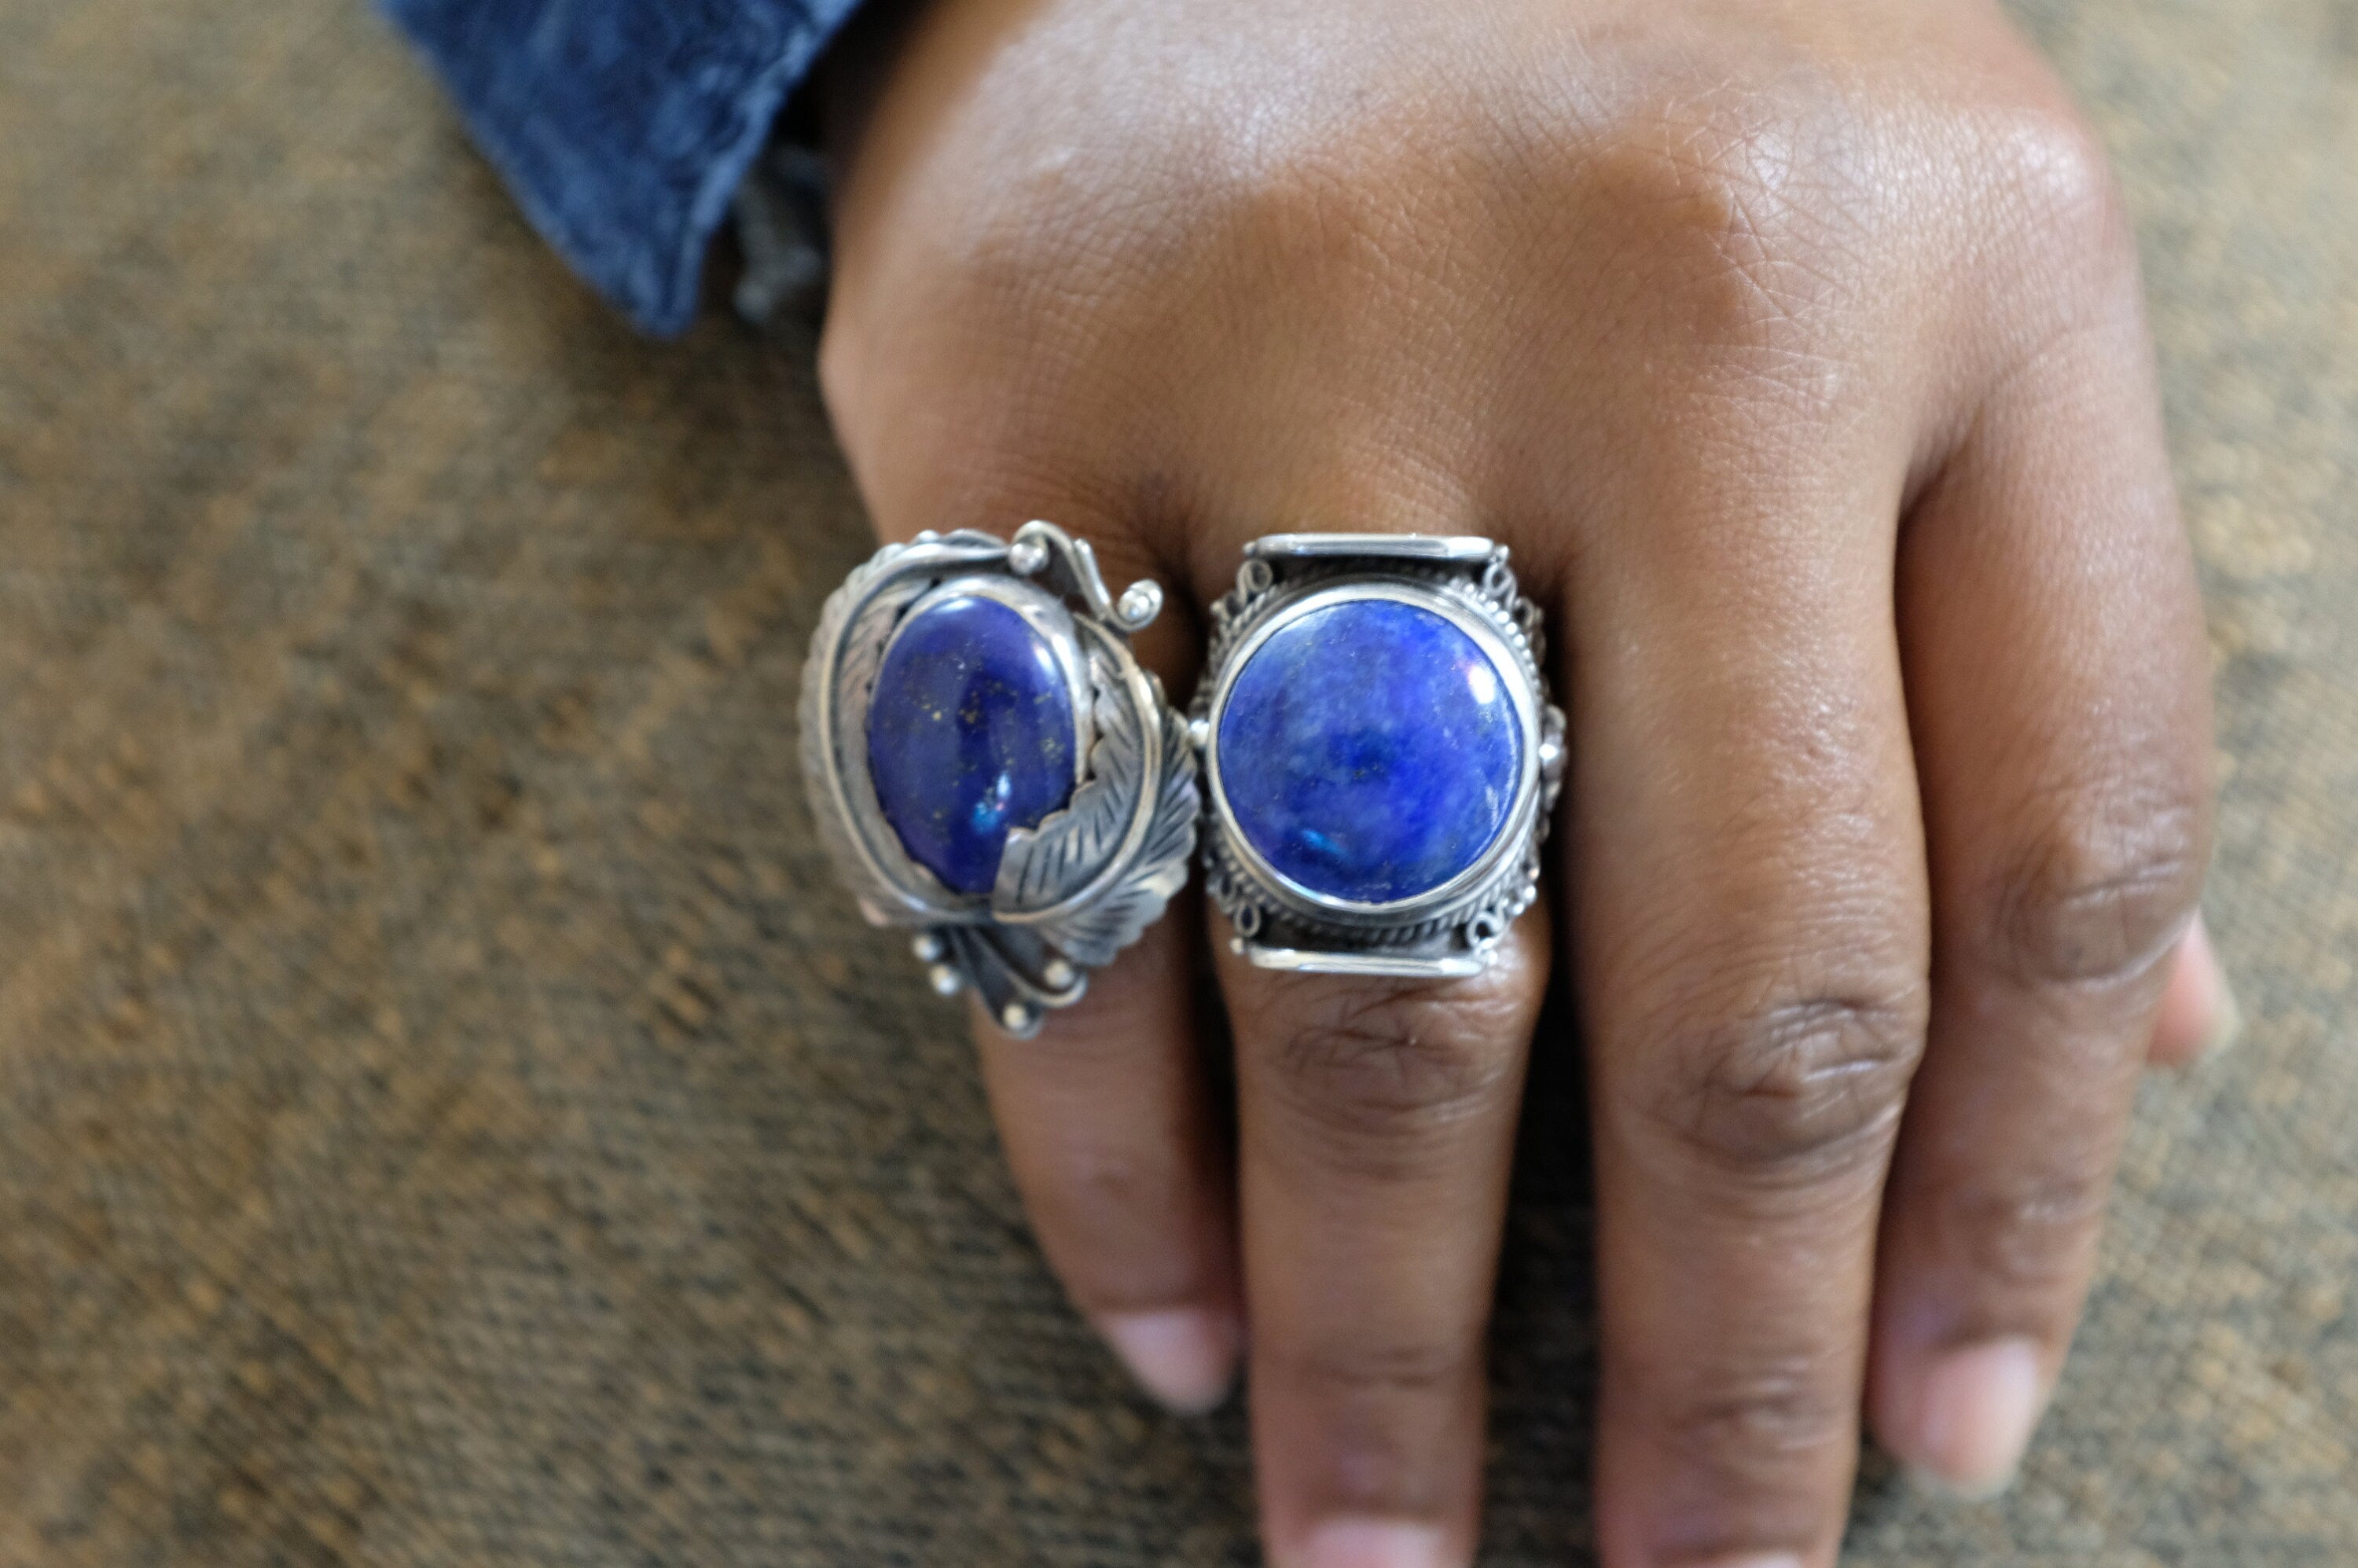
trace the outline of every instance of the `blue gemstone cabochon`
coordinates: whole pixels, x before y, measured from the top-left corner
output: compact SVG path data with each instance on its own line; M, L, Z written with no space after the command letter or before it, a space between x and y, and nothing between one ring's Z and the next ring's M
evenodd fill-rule
M994 884L1010 829L1033 827L1065 804L1075 788L1076 736L1071 689L1048 642L1016 611L993 599L957 594L920 608L898 630L877 672L867 718L868 760L878 803L909 854L954 892L987 895Z
M1369 598L1326 605L1282 625L1254 649L1229 687L1217 731L1219 786L1237 827L1262 859L1293 882L1322 894L1360 903L1393 903L1441 887L1478 861L1506 827L1522 781L1523 739L1520 717L1499 670L1472 636L1440 613L1402 601Z

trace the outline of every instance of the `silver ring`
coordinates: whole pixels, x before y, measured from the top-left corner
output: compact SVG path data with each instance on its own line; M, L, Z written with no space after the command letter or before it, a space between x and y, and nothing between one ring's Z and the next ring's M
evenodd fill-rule
M1563 776L1564 719L1548 698L1540 611L1521 595L1505 547L1480 537L1293 534L1266 536L1247 546L1236 587L1212 607L1212 639L1190 724L1208 795L1207 891L1232 924L1234 949L1264 968L1422 979L1472 976L1487 968L1506 931L1536 898L1540 848Z
M1020 1037L1036 1033L1045 1011L1079 1000L1090 968L1106 964L1155 920L1186 879L1201 803L1184 721L1132 654L1128 638L1161 612L1163 590L1148 580L1110 598L1088 545L1036 520L1005 541L979 531L931 534L881 549L827 600L803 677L800 711L805 782L824 843L871 924L916 929L913 946L941 994L973 988L1001 1027Z

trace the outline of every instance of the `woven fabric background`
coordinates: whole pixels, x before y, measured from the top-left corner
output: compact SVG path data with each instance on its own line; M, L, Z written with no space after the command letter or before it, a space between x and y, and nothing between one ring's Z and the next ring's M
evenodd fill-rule
M1251 1563L1242 1422L1167 1422L1132 1397L1044 1273L999 1163L955 1011L927 1000L900 944L860 928L826 875L800 799L790 716L802 648L826 591L867 549L799 342L765 342L719 318L669 348L634 338L531 239L420 71L361 3L0 0L0 1565L355 1563L1115 1568ZM2145 1090L2089 1322L2055 1411L2015 1493L1987 1507L1934 1506L1870 1465L1853 1530L1856 1564L2336 1565L2358 1562L2358 6L2348 0L2033 0L2026 13L2116 146L2144 232L2177 456L2211 596L2226 784L2212 918L2253 1022L2240 1052ZM1584 1563L1592 1344L1586 1204L1571 1065L1551 1054L1535 1084L1502 1293L1489 1562Z

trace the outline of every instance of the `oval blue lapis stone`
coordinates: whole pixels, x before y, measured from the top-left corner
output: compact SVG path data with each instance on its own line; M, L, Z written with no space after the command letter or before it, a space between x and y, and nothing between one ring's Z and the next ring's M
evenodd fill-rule
M1010 829L1033 826L1065 805L1075 788L1075 728L1068 684L1047 642L1013 609L987 598L957 595L925 608L899 629L878 671L866 722L870 770L879 804L907 851L948 887L962 893L988 894L993 886Z
M1221 792L1241 834L1271 866L1305 889L1357 903L1389 903L1439 888L1476 863L1507 827L1521 781L1523 741L1519 715L1499 672L1471 636L1440 614L1396 600L1361 600L1319 609L1281 628L1253 652L1230 687L1217 734Z

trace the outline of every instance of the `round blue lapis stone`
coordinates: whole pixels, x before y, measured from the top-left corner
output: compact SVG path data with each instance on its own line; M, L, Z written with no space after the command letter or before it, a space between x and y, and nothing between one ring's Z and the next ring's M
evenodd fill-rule
M1434 611L1395 600L1361 599L1318 609L1282 627L1252 653L1228 691L1217 734L1221 792L1241 834L1271 866L1307 890L1357 903L1390 903L1438 888L1476 863L1505 829L1520 785L1523 741L1519 715L1499 671L1469 634Z
M882 810L910 855L955 892L983 895L992 891L1010 829L1034 826L1065 804L1075 788L1076 741L1071 693L1062 669L1045 640L1017 611L993 600L966 594L939 600L916 613L898 631L878 671L866 722L870 773Z

